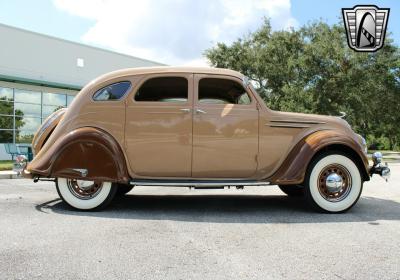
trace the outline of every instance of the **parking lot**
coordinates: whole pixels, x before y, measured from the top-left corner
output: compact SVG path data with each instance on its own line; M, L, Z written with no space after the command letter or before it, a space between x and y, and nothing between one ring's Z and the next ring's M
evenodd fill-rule
M27 179L0 180L0 279L7 279L335 279L400 279L400 164L392 165L392 179L388 184L376 176L364 186L364 192L358 204L346 214L318 214L307 209L301 199L288 198L275 186L253 187L242 190L192 190L176 188L136 187L126 196L118 199L108 208L101 212L80 212L72 210L59 200L52 182L35 183Z

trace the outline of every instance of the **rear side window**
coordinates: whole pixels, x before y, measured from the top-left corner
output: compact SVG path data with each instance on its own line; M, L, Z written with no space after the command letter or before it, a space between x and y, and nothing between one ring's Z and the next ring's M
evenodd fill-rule
M161 77L157 78L152 78L146 81L140 88L137 92L135 96L135 101L160 102L186 102L188 99L188 79L181 77Z
M96 101L101 101L118 100L120 99L127 93L131 86L131 83L128 81L123 81L125 82L120 82L109 85L100 89L94 94L93 99Z
M199 83L199 103L216 104L234 104L247 105L251 103L251 99L241 84L235 81L229 79L211 78L202 78Z

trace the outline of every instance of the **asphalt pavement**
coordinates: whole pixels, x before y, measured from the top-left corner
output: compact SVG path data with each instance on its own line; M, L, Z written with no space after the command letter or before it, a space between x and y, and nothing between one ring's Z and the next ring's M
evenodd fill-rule
M185 188L137 187L124 197L115 200L113 204L102 212L81 212L73 210L59 200L53 183L47 182L34 183L27 179L0 180L0 279L203 279L400 279L400 164L392 165L392 178L388 184L376 175L364 185L364 191L357 205L346 214L320 214L309 211L302 200L286 197L276 186L250 187L240 190L201 190L191 191Z

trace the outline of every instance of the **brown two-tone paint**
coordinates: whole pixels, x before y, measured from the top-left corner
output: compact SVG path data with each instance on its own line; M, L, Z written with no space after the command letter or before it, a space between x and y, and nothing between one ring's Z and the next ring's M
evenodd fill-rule
M307 166L314 156L323 149L333 145L339 149L349 149L364 163L359 167L367 170L368 164L359 138L342 119L334 117L281 112L270 110L250 85L244 86L251 99L251 105L230 104L220 105L198 103L197 89L200 80L206 76L243 82L243 75L232 70L207 68L187 68L160 67L121 70L104 75L90 83L79 93L34 159L27 167L30 176L61 177L82 179L126 182L132 179L212 179L216 180L239 179L255 180L283 184L298 184L303 181ZM183 77L188 80L188 101L180 104L166 103L135 102L134 97L140 86L148 79L161 76ZM130 81L132 85L129 91L120 101L94 101L92 97L97 90L105 86L120 81ZM82 176L78 169L88 169L88 174Z
M28 167L31 173L46 177L57 177L116 182L129 182L129 177L126 168L125 160L123 157L123 152L118 144L113 137L106 132L99 129L88 127L84 127L70 132L64 137L55 142L47 153L37 160L30 163Z
M300 141L294 147L274 175L267 180L273 184L299 184L303 183L307 168L312 159L317 153L325 148L328 148L337 152L347 152L354 160L357 164L364 179L365 180L369 180L368 171L368 160L359 145L355 144L355 140L337 131L329 130L322 130L311 134Z
M33 140L32 141L32 147L34 155L37 155L56 127L64 115L66 111L65 107L53 113L44 120L42 126L34 136Z

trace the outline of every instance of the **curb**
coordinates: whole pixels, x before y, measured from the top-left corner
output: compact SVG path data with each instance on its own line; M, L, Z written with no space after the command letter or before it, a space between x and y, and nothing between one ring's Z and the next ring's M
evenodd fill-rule
M0 173L0 179L19 179L24 177L18 175L14 172L3 172L5 173Z

